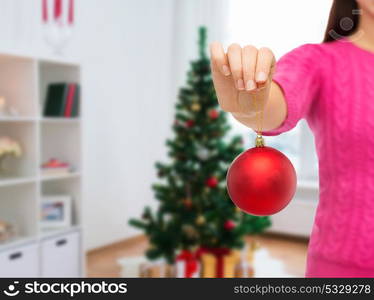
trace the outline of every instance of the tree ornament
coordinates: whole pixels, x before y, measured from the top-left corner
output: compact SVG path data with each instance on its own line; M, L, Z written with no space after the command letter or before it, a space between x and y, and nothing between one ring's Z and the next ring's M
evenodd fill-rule
M209 150L203 147L198 147L197 152L197 157L202 160L204 161L208 159L209 157L209 152L210 154Z
M182 202L185 208L190 209L192 207L193 203L191 199L190 198L186 198L182 200Z
M274 148L262 146L259 146L248 150L238 156L229 168L227 178L227 186L230 197L235 204L244 211L249 214L261 216L271 215L276 213L283 209L290 201L294 195L296 187L296 174L293 166L286 156Z
M208 187L213 188L215 188L218 184L218 179L214 176L212 176L208 178L205 183Z
M194 102L191 106L191 110L195 112L196 112L200 111L201 107L201 106L200 104L195 102L195 104Z
M187 128L191 128L195 125L195 121L193 120L187 120L185 123L185 124Z
M183 231L189 239L197 239L198 237L198 233L195 228L191 225L189 224L185 224L187 225L183 225L182 229Z
M229 231L233 230L236 226L236 223L232 220L229 220L225 221L225 222L223 226L225 230Z
M259 128L255 142L256 147L249 149L238 156L232 163L227 174L227 188L231 199L238 207L248 214L260 216L266 216L274 214L283 209L290 201L294 195L296 188L296 173L292 164L284 154L273 148L265 146L260 127L261 123L261 119L259 120ZM261 118L262 111L259 114Z
M209 114L210 119L214 120L218 118L219 117L219 113L218 110L214 109L212 109L208 111L208 116Z
M196 220L196 224L200 226L204 224L205 224L205 217L203 215L199 215Z

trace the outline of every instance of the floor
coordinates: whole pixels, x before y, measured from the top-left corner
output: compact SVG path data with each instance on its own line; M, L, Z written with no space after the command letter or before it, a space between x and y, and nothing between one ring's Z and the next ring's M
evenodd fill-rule
M128 240L91 251L87 254L87 277L119 277L120 269L117 263L117 259L127 256L137 256L142 255L148 244L146 237L140 236ZM272 235L264 235L256 237L256 238L260 246L266 249L272 257L283 262L286 268L287 273L297 277L303 277L305 268L307 245L307 240L291 237Z

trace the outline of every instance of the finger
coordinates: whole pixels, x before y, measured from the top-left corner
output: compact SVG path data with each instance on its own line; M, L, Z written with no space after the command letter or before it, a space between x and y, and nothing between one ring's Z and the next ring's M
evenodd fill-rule
M242 62L243 74L243 78L245 85L245 89L248 91L254 91L257 87L255 80L255 75L257 56L257 49L253 46L247 45L249 46L245 46L242 50Z
M244 84L242 72L242 51L241 47L237 44L233 44L229 46L227 55L228 57L230 69L232 74L235 85L238 90L244 90Z
M271 69L275 62L274 56L271 50L267 48L262 48L258 50L256 69L256 73L255 80L259 88L263 87L270 78L271 74Z
M210 47L211 56L212 66L213 71L218 71L222 73L223 75L228 76L231 74L226 54L225 53L221 44L221 43L217 42L213 42Z

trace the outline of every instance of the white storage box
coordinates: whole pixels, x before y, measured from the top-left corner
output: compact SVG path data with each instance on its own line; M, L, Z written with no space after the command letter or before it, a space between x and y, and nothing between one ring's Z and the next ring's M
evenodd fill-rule
M72 232L67 234L45 240L41 242L41 277L80 277L80 240L78 232Z
M39 262L38 247L37 243L33 243L16 247L13 249L0 252L0 277L39 277Z

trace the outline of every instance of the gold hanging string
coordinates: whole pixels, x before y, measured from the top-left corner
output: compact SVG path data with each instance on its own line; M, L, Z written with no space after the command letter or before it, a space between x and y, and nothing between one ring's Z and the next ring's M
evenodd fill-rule
M264 140L262 135L263 127L263 113L264 107L262 108L258 105L260 105L259 101L260 102L257 98L257 94L254 94L253 98L254 108L257 114L257 130L255 130L257 136L255 140L255 146L258 147L264 147L265 145Z

